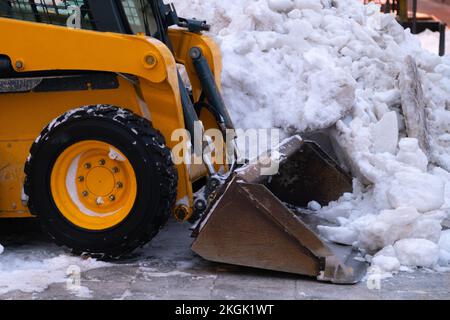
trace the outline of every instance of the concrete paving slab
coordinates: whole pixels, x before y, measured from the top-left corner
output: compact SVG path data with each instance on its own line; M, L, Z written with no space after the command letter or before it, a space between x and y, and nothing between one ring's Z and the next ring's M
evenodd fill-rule
M68 291L65 283L51 284L44 292L28 293L17 291L0 295L0 299L172 299L178 300L183 299L295 299L299 300L332 299L344 300L355 299L450 299L450 273L439 273L420 269L412 273L402 273L392 278L381 281L379 289L369 289L366 282L350 286L341 286L318 282L313 279L293 275L213 263L203 260L190 251L191 241L189 227L172 221L151 244L139 250L128 259L107 266L82 273L81 284L84 289L78 292ZM8 237L20 242L32 241L38 234L34 231L28 231L16 237L11 233ZM40 250L42 241L41 240L34 245Z

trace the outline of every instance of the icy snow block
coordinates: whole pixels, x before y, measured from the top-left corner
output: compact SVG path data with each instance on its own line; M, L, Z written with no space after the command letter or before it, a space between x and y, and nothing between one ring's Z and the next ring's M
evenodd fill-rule
M400 141L399 146L400 150L396 157L398 161L417 168L423 172L427 172L428 163L428 159L424 152L420 149L418 140L414 138L404 138Z
M416 62L411 56L406 56L405 63L399 78L402 107L405 118L407 133L409 137L418 139L420 147L427 155L430 154L430 147L426 119L424 94L423 93L422 84Z
M440 256L440 264L445 266L449 264L450 264L450 230L446 230L442 232L441 237L439 242Z
M294 4L293 0L269 0L268 2L269 8L273 11L278 12L282 12L286 13L294 9Z
M383 272L388 272L390 273L395 272L399 270L401 265L399 261L395 256L393 257L381 255L376 255L372 260L372 266L376 266L380 268Z
M411 227L420 216L420 215L415 208L410 208L407 207L394 210L382 210L379 215L375 216L373 221L362 228L359 238L359 245L371 251L380 249L393 244L398 240L409 236Z
M377 153L382 153L387 152L392 154L396 153L398 142L399 136L399 132L398 121L396 112L393 111L385 114L379 122L375 124L371 128L371 133L373 144L374 151Z
M393 208L408 207L412 207L423 213L441 208L445 202L445 184L441 178L426 173L418 172L405 172L396 173L390 187L387 192L388 201Z
M436 265L438 261L439 257L439 249L438 245L428 240L424 239L404 239L395 243L394 247L398 258L401 264L407 266L432 267Z

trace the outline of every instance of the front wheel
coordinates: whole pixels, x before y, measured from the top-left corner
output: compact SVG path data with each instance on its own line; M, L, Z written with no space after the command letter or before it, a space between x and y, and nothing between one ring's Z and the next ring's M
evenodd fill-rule
M44 230L59 244L69 247L76 253L88 253L95 256L111 258L118 258L151 240L168 219L176 197L177 181L177 174L171 158L171 154L161 134L152 127L150 122L126 110L106 105L96 105L71 111L57 119L44 129L40 137L33 145L25 169L26 177L24 189L29 198L29 210L38 217Z

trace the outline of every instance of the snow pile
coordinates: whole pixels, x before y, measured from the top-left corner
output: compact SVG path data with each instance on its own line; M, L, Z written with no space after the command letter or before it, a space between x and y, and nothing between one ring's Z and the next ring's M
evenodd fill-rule
M224 96L237 126L243 128L282 128L286 135L328 128L334 138L344 151L346 162L355 177L354 192L317 211L320 216L336 223L338 227L320 227L323 235L333 241L357 246L367 253L367 258L384 271L396 272L403 266L435 267L438 263L448 266L450 253L448 231L441 233L441 223L450 211L450 153L450 57L441 58L421 48L418 40L396 22L394 16L381 14L377 5L363 5L359 0L176 0L175 4L182 16L205 18L213 25L212 34L220 46L223 54L223 86ZM414 97L405 94L401 80L409 76L405 61L411 55L416 61L423 88L430 148L425 150L417 139L407 138L402 105L414 102Z
M97 268L108 266L109 264L91 259L84 260L78 257L66 255L62 249L58 249L54 246L43 245L38 248L35 246L27 246L15 248L5 251L0 257L0 295L17 290L28 293L42 292L47 289L49 285L56 283L64 283L68 281L69 277L72 273L71 270L78 270L82 272ZM80 286L72 286L67 289L78 297L89 297L89 291L86 287Z

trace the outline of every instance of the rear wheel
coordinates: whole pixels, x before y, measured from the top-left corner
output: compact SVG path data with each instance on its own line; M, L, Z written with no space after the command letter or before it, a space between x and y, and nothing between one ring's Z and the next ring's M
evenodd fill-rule
M108 258L117 258L148 242L167 221L176 197L177 181L176 170L172 162L170 152L161 134L152 127L150 122L126 110L110 106L100 105L86 107L68 112L46 127L40 137L33 145L26 166L25 192L29 197L29 210L40 219L43 229L59 244L70 248L76 253L85 253Z

